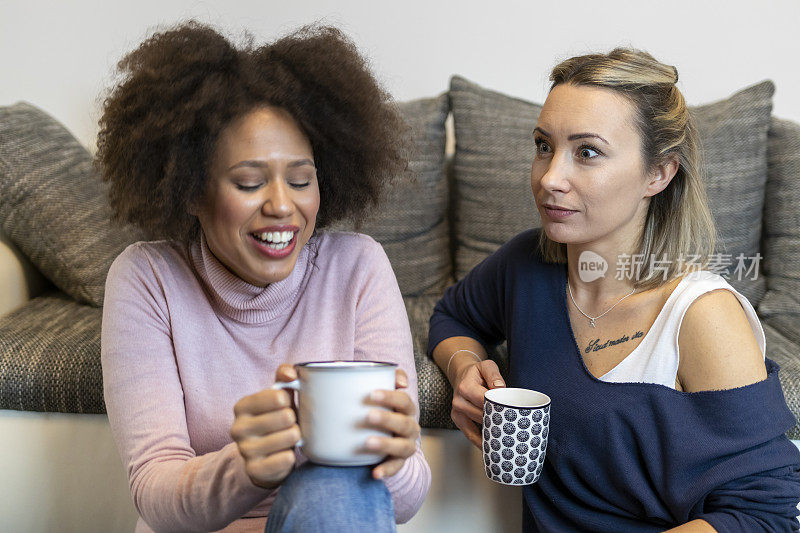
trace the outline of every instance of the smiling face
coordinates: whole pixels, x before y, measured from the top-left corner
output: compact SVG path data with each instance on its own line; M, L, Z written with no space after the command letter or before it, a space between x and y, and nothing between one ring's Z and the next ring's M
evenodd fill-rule
M552 89L543 106L534 135L536 153L531 172L531 185L546 235L553 241L570 244L609 241L618 249L629 248L637 243L646 214L649 197L663 189L669 181L660 170L653 173L646 171L641 152L641 142L635 121L635 108L626 98L609 89L597 87L562 84Z
M220 135L211 162L205 199L196 211L210 250L229 270L250 284L264 286L285 279L295 266L299 252L313 234L320 203L320 196L312 150L308 139L293 118L286 112L277 108L258 108L227 126Z

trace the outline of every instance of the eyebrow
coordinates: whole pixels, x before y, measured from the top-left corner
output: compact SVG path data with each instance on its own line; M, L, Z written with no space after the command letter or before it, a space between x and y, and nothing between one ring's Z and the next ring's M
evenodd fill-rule
M598 134L594 133L586 132L584 133L578 133L570 135L567 139L570 141L587 138L596 138L602 140L605 144L611 145L608 141ZM534 132L538 131L542 134L547 137L551 137L551 135L542 129L538 127L534 128Z
M244 167L261 168L268 168L269 164L265 161L253 160L244 160L246 161L241 161L231 166L228 170L232 170L236 168ZM305 165L309 165L312 167L316 168L314 162L309 159L305 158L303 159L295 160L288 163L286 167L293 168Z

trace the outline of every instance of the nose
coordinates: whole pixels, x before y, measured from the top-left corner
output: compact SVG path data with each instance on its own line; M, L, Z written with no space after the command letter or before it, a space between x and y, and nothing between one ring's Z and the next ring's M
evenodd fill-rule
M550 159L539 161L534 161L532 165L531 175L532 185L533 189L541 188L549 192L558 192L567 193L571 188L569 179L570 167L569 162L555 153Z
M294 204L290 188L284 179L275 177L277 179L272 179L265 189L267 193L262 204L262 213L266 216L277 218L283 218L292 214L294 210Z

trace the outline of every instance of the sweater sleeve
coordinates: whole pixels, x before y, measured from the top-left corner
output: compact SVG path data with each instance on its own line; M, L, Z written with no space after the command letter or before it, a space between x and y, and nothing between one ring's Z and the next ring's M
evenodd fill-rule
M362 237L368 241L361 264L365 270L365 276L361 278L356 313L354 359L376 360L396 363L408 376L408 393L415 405L418 419L419 413L417 378L410 327L404 303L391 265L382 247L370 238ZM414 516L421 506L430 486L431 473L420 447L418 438L416 452L405 463L399 472L384 481L392 497L397 523L404 523Z
M504 309L505 305L505 265L509 263L507 256L518 239L509 242L472 269L464 278L448 288L435 307L431 317L427 353L431 355L436 346L445 339L456 336L464 336L473 338L483 344L487 352L505 339Z
M685 407L676 411L682 415L679 423L685 426L670 443L664 443L671 456L666 468L670 470L681 469L682 473L672 485L674 493L692 503L687 518L707 520L719 533L746 531L799 531L800 525L797 519L800 496L800 453L784 434L797 423L785 401L778 375L780 366L766 358L767 379L744 387L677 395ZM680 406L672 403L672 410Z
M197 456L190 443L187 427L183 391L173 349L169 313L160 281L143 249L133 244L114 261L108 274L103 313L101 351L105 401L112 432L127 472L134 504L140 516L154 531L209 531L221 529L270 495L269 491L254 486L245 472L244 462L234 442L217 451Z
M800 501L800 466L794 465L740 478L713 490L705 499L703 512L692 517L707 520L719 533L754 532L779 532L800 530L800 523L797 517L799 513L797 506Z

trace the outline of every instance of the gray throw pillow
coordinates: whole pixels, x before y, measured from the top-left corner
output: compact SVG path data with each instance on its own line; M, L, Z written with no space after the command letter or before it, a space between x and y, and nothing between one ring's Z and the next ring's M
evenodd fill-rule
M530 166L534 156L532 133L541 110L540 105L485 89L459 76L451 78L450 93L456 138L454 204L455 208L454 231L456 240L455 275L458 280L484 258L517 233L542 225L530 189ZM759 251L766 168L766 146L774 84L770 81L765 81L740 91L722 101L691 108L697 120L708 173L707 188L719 238L718 252L731 255L728 281L756 305L766 291L764 278L737 280L733 274L736 256L741 253L746 258L754 257ZM730 259L722 256L723 263Z
M398 177L387 189L383 202L357 231L368 234L381 243L393 267L402 294L406 296L429 294L439 294L452 279L447 216L447 185L445 177L445 123L448 113L448 99L446 93L434 98L416 100L398 104L401 115L411 128L414 141L409 163L409 173ZM333 229L353 230L352 225L339 224Z
M109 222L110 211L104 186L94 170L91 155L59 122L29 103L20 102L11 106L0 107L0 225L6 234L44 275L66 293L80 302L102 306L106 275L112 261L127 245L140 239L139 234L130 228L122 228Z
M773 118L769 133L767 154L768 168L764 212L764 251L768 290L759 307L759 313L780 332L800 345L800 124L786 120Z
M763 274L744 276L735 273L737 256L752 258L762 252L760 247L764 198L767 175L767 133L770 126L774 83L766 80L741 90L724 100L691 108L699 129L707 173L707 191L712 214L715 220L718 238L717 251L732 260L728 274L721 273L733 287L747 297L753 305L757 305L766 292L766 281ZM744 263L750 267L751 260Z
M455 277L460 280L476 265L510 238L526 229L541 226L541 221L533 199L530 184L530 170L534 155L533 132L542 106L486 89L459 76L452 76L450 84L451 108L454 120L455 139L453 203L454 209Z

